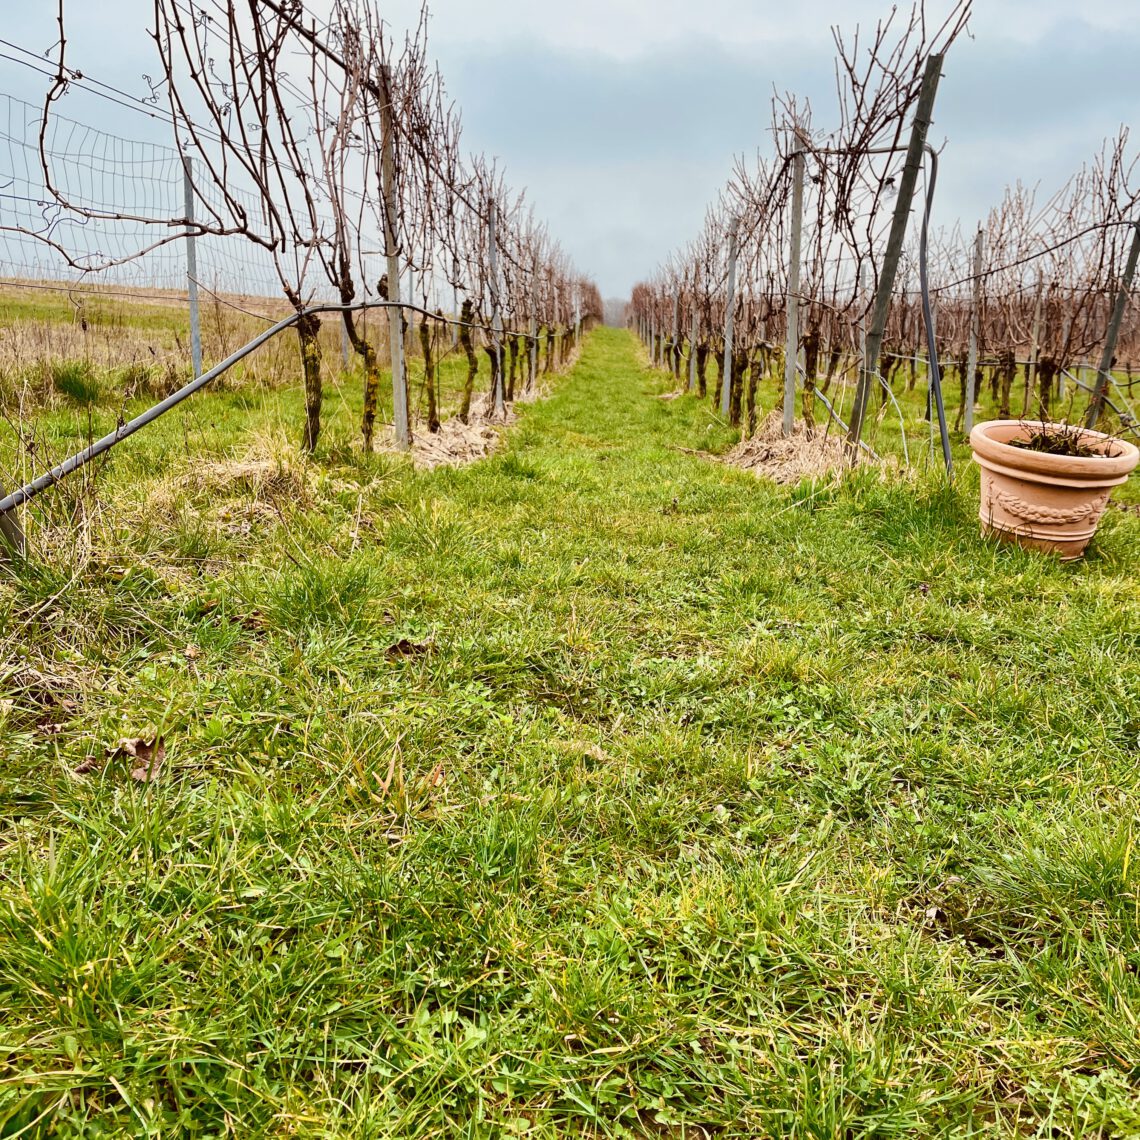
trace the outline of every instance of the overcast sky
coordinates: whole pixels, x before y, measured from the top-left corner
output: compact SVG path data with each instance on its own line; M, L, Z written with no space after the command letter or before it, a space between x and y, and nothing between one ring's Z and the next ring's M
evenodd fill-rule
M831 126L835 99L831 25L871 27L890 7L865 0L622 0L432 0L431 47L463 115L466 146L501 158L512 186L527 188L531 199L582 270L593 275L606 295L622 296L672 249L695 235L736 154L769 148L765 133L773 87L810 96L817 126ZM945 144L934 221L949 224L960 218L967 233L1017 178L1051 192L1098 149L1103 138L1136 118L1140 87L1135 78L1140 43L1135 0L976 0L970 38L959 39L947 57L930 140ZM142 73L155 70L146 34L151 4L145 0L68 0L69 64L105 81L145 95ZM55 40L52 3L4 1L3 38L42 51ZM67 96L62 113L107 129L165 142L161 127L137 115L77 94ZM36 101L47 80L0 59L0 90ZM381 6L397 31L415 19L419 0L394 0ZM940 18L949 4L929 0L931 18Z

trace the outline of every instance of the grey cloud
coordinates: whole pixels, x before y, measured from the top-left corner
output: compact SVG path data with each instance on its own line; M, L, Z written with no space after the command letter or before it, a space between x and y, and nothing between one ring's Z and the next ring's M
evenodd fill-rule
M817 125L827 126L835 97L831 53L785 43L745 54L713 41L694 41L684 49L663 49L625 62L512 42L470 54L453 47L443 70L463 111L468 145L504 157L510 177L529 186L534 203L583 268L596 273L604 293L622 293L671 249L691 237L730 172L733 154L766 149L771 90L793 89L811 99ZM1094 154L1103 139L1136 113L1135 91L1127 81L1140 48L1140 34L1107 36L1076 20L1055 27L1032 45L1000 40L961 40L947 57L931 139L946 142L936 209L938 222L950 225L960 217L967 232L1017 178L1051 191Z

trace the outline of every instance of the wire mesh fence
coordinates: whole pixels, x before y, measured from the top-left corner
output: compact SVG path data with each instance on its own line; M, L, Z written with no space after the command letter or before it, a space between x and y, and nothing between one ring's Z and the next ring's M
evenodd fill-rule
M164 221L222 208L219 191L207 180L197 183L188 203L182 158L175 147L125 138L54 113L45 121L43 107L0 93L0 278L5 284L23 286L61 282L113 296L127 290L161 291L188 297L188 239L183 236L151 249ZM239 236L204 235L195 237L196 281L205 290L232 298L279 300L281 293L272 253ZM261 208L256 196L231 187L229 191L254 217ZM314 285L313 300L332 300L331 289ZM87 213L67 209L49 188L47 173L59 196Z

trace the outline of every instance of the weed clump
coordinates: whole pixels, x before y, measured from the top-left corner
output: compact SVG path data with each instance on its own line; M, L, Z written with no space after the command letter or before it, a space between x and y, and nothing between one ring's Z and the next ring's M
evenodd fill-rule
M1110 448L1099 449L1095 442L1080 426L1065 424L1042 424L1023 439L1010 439L1010 445L1017 448L1056 456L1087 458L1111 458L1116 453Z
M89 361L81 360L70 360L53 363L50 367L51 384L54 390L76 403L85 405L97 403L101 396L101 388L93 367Z

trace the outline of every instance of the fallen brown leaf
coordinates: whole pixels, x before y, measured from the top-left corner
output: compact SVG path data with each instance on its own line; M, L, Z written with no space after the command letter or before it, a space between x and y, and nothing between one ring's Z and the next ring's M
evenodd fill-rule
M105 755L101 757L93 755L88 755L82 762L73 769L73 774L79 776L83 776L102 769L105 763L106 759Z
M163 737L159 737L152 741L140 738L122 740L111 759L124 758L138 760L139 764L130 771L131 778L138 782L151 782L156 779L165 759L165 749Z
M247 630L254 633L264 633L269 625L267 618L260 611L254 610L247 614L235 615L232 620Z
M419 656L427 653L430 647L430 643L416 643L407 638L402 638L385 649L386 655L390 658Z

